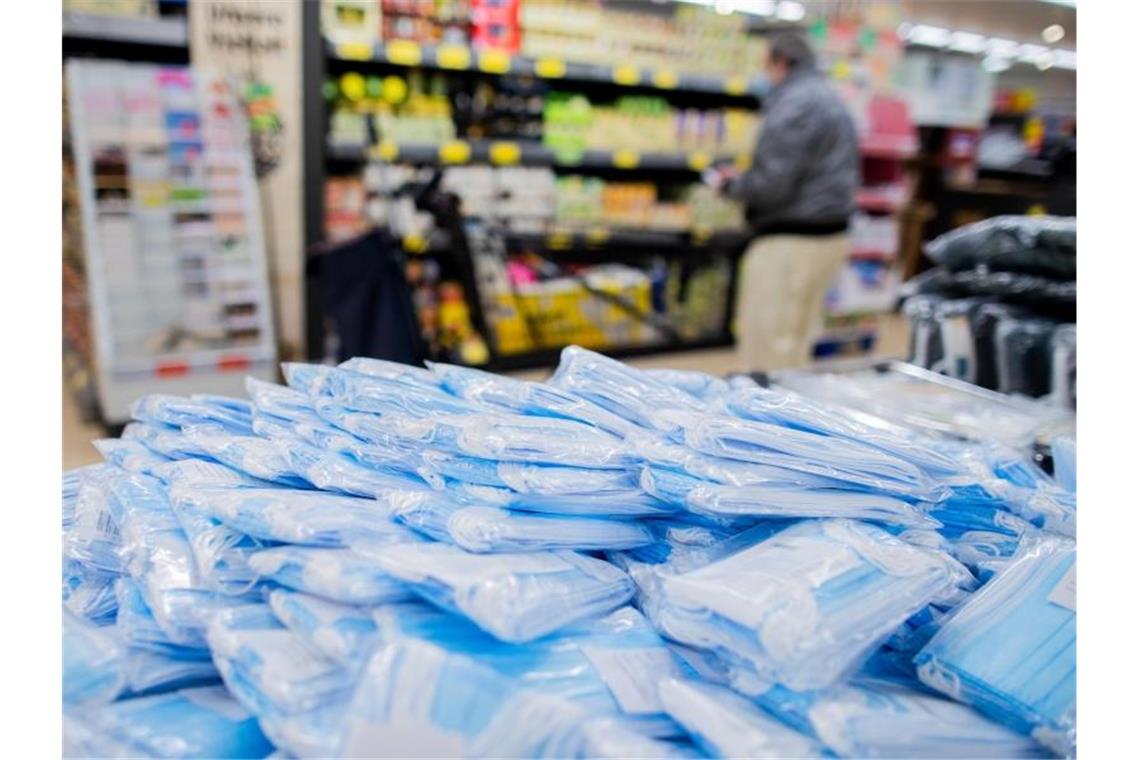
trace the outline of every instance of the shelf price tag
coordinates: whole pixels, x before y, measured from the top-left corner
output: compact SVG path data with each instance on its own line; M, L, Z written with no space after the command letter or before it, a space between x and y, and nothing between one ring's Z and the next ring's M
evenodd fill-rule
M487 73L504 74L510 70L511 66L511 56L506 52L499 50L488 50L478 53L477 65L480 70Z
M711 238L712 232L711 228L705 225L698 225L693 227L691 234L692 241L696 245L706 245L710 238Z
M537 60L534 66L534 70L536 75L543 78L561 78L565 76L566 70L565 62L560 59L551 57L546 57Z
M636 168L640 162L640 155L635 151L627 149L614 151L612 158L613 165L618 168L625 169L629 169Z
M724 89L728 94L737 95L743 95L747 93L748 87L748 83L745 77L738 75L733 75L726 78L724 85Z
M508 141L496 141L491 144L489 150L489 158L491 163L495 165L506 166L515 165L519 163L521 156L521 151L520 147L517 143Z
M470 160L471 152L470 146L466 141L456 140L440 144L438 153L441 163L448 164L462 164L466 163Z
M592 246L599 246L605 243L608 239L610 235L610 231L604 227L592 227L586 231L585 237L587 245Z
M572 240L572 234L569 230L558 228L552 228L547 238L546 245L548 249L555 250L565 250L570 248Z
M439 67L444 69L463 70L470 68L471 62L471 53L468 47L457 45L443 45L438 48L436 52L436 60Z
M421 253L427 249L428 245L428 241L421 235L417 233L409 233L404 235L402 243L405 251L416 254Z
M653 78L653 82L656 87L664 89L674 89L678 87L679 80L676 72L668 69L660 69L654 72Z
M707 152L698 150L691 152L688 156L688 165L692 170L700 172L707 168L711 162L711 158Z
M627 86L633 86L639 84L641 80L641 71L634 65L624 64L613 67L612 76L614 82L620 85Z
M390 62L398 65L413 66L419 65L422 61L422 50L419 44L406 40L396 40L387 44L384 50L386 59Z
M384 140L371 147L369 154L372 159L379 159L388 162L395 160L399 152L398 145L394 142L390 140Z
M371 44L359 42L345 42L336 46L336 51L337 57L347 60L354 60L359 61L372 59L373 55L373 47Z

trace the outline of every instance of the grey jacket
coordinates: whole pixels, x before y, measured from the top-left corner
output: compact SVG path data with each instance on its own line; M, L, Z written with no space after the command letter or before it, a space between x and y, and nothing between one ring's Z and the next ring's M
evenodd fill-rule
M779 228L844 226L855 209L855 193L859 183L860 154L856 129L846 107L822 75L814 70L795 70L768 94L763 103L763 123L751 167L727 187L728 194L744 202L750 227L759 232Z

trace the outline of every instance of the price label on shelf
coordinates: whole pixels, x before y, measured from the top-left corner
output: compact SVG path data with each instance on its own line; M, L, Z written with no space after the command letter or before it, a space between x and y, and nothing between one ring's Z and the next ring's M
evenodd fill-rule
M655 86L664 89L673 89L677 88L679 80L676 72L668 69L658 69L653 76L653 82Z
M470 146L466 141L457 140L446 142L440 145L438 154L441 162L445 164L462 164L466 163L470 160L471 152Z
M561 78L565 76L566 68L565 62L558 58L547 57L536 60L534 70L536 75L543 78Z
M641 80L641 71L635 66L627 64L614 66L612 73L613 82L625 86L633 86L639 84Z
M471 52L467 47L456 45L443 45L438 48L436 54L436 59L438 66L445 69L460 70L465 70L471 67Z
M614 152L612 158L613 165L618 168L625 169L629 169L636 168L640 162L640 155L635 151L627 149L623 149Z
M743 76L737 75L733 75L726 78L724 86L726 92L733 95L741 95L746 94L748 87L748 82Z
M422 49L419 44L406 40L396 40L387 44L385 48L385 56L388 61L396 64L408 66L414 66L419 65L422 61Z
M421 235L417 233L409 233L404 236L402 242L404 250L410 253L418 254L426 250L428 246L428 241Z
M711 162L711 158L707 152L698 150L691 152L688 156L688 166L695 171L702 171L708 167Z
M342 59L359 61L372 59L374 50L372 44L357 42L346 42L337 45L336 50L337 56Z
M697 225L692 228L691 236L693 243L697 245L705 245L709 240L711 238L712 232L711 228L705 225Z
M517 143L509 141L496 141L491 144L489 150L489 159L492 164L502 166L506 166L515 165L519 163L521 156L521 151L520 147Z
M555 250L565 250L570 248L573 236L572 231L562 228L555 227L551 229L547 237L546 245L548 249Z
M477 64L479 70L487 73L502 74L507 73L511 67L511 56L506 52L499 50L489 50L478 53Z
M398 145L394 142L390 140L384 140L371 147L369 154L372 159L379 159L388 162L394 161L397 157L399 152Z
M604 227L593 227L586 231L585 237L587 245L592 246L598 246L603 244L608 240L610 233L608 229Z

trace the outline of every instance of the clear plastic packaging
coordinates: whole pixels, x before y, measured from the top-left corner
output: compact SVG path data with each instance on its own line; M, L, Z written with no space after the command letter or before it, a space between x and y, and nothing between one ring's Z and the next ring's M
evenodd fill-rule
M407 586L379 568L373 560L351 550L296 546L280 546L258 552L250 558L251 569L262 577L292 589L350 605L373 605L410 599L413 595Z
M418 418L441 414L474 414L485 410L479 405L471 403L452 395L437 387L404 382L337 369L328 376L326 386L332 398L349 410L386 416L390 414L405 415Z
M731 391L732 387L727 380L700 371L668 369L645 369L644 374L654 379L683 390L698 399L705 401L711 401L725 395Z
M119 576L114 573L104 572L64 556L62 572L62 594L64 607L80 618L96 625L105 625L114 622L118 607L115 592L115 583Z
M412 532L388 519L388 511L374 500L330 494L319 491L296 491L285 489L260 488L206 489L174 488L170 491L171 498L212 516L239 532L267 541L314 546L346 546L350 540L385 542L416 540Z
M149 394L141 397L131 404L130 412L133 419L149 423L163 424L176 427L183 427L202 424L216 424L233 433L249 433L252 409L248 401L220 397L206 397L187 398L163 394Z
M1050 353L1050 392L1052 401L1059 406L1070 409L1075 409L1076 405L1077 341L1077 329L1075 324L1062 324L1055 329L1051 338Z
M357 496L373 497L379 492L392 489L417 490L430 488L422 478L409 473L397 474L367 467L346 455L322 450L304 443L291 436L275 441L278 449L290 468L319 489Z
M188 427L184 429L187 438L212 458L250 476L269 481L292 488L307 488L311 485L296 472L274 442L254 435L233 435L216 426L204 425Z
M735 517L744 516L770 519L822 517L847 517L914 527L937 527L939 523L908 502L886 494L823 488L806 489L795 483L769 482L739 486L705 482L676 472L643 467L640 484L650 494L672 503L680 503L691 512L716 517L724 516Z
M125 689L127 649L112 627L100 628L75 616L65 609L63 613L63 700L65 708L71 708L95 705L113 701Z
M91 442L109 465L130 471L152 474L158 466L170 462L169 458L154 452L137 441L120 439L98 439Z
M814 758L822 756L823 749L814 739L785 725L742 696L722 686L697 681L672 678L662 680L658 686L660 698L668 714L689 732L698 745L712 756L728 758L770 758L777 760L788 758Z
M281 366L282 372L289 387L312 397L323 395L325 391L325 382L328 376L334 371L334 367L326 365L292 362L284 362Z
M1062 280L1076 280L1076 217L1003 215L959 227L941 235L925 245L925 252L934 261L952 271L970 270L983 265L989 270L1040 274Z
M518 643L532 640L576 621L596 616L618 607L631 597L633 590L632 582L623 572L607 562L567 551L500 554L471 554L457 547L439 543L419 543L360 549L385 571L409 584L415 592L437 605L460 613L500 640Z
M114 476L114 469L107 468L96 473L90 473L80 482L70 526L63 537L64 555L92 569L112 574L121 574L125 568L120 528L112 510L110 495L106 487L107 480Z
M1020 551L1000 572L953 615L914 660L920 678L927 686L972 706L1017 731L1029 735L1061 755L1074 756L1076 745L1076 549L1074 541L1044 534L1025 541Z
M138 441L155 453L173 460L192 458L211 459L213 458L200 446L190 440L180 428L158 424L132 422L125 427L121 439Z
M706 407L705 402L680 389L652 376L597 353L575 346L563 349L558 367L548 382L553 386L581 397L609 412L644 428L656 429L656 416L659 411L671 409L693 411L701 411Z
M393 505L393 514L400 522L437 540L455 544L470 552L523 552L562 549L586 551L608 549L627 549L651 543L652 537L644 526L633 522L596 518L516 512L492 506L468 504L449 495L435 492L393 494L399 503Z
M249 559L252 553L263 547L264 542L233 529L185 500L173 502L174 513L187 538L194 556L196 568L207 588L228 595L243 594L249 591L257 581L257 575L249 567Z
M277 588L269 594L268 603L278 620L319 654L345 665L363 662L372 652L377 642L376 626L371 617L369 608L343 604L307 594Z
M1077 473L1076 440L1074 436L1056 436L1051 443L1051 449L1053 458L1054 476L1060 486L1072 493L1076 493Z
M72 751L79 757L110 757L219 758L226 757L265 758L275 749L261 732L254 717L219 685L178 691L122 701L86 712L71 719L82 725L68 725L73 738Z
M761 676L796 689L823 689L851 672L907 618L956 586L965 569L949 558L899 540L869 524L843 519L802 521L762 541L695 570L662 576L664 601L677 612L677 622L669 632L671 637L689 645L726 651L751 663Z
M200 459L182 459L184 460L169 461L154 467L150 473L161 480L169 487L175 486L213 488L270 488L277 487L273 482L254 477L217 462Z
M312 399L305 393L296 389L267 382L251 377L245 377L245 388L250 397L254 411L254 419L258 414L265 415L284 420L315 418Z
M440 379L432 372L425 368L387 360L365 357L355 357L338 364L339 369L348 370L368 376L401 383L407 385L418 386L436 390L441 387Z

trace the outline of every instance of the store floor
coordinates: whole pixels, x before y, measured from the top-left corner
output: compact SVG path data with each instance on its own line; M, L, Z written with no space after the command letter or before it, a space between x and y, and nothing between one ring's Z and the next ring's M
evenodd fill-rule
M63 467L69 469L98 462L102 460L90 442L107 434L101 426L84 422L77 404L72 394L65 389L63 399ZM647 368L662 367L699 370L713 374L724 374L736 370L734 350L730 349L715 349L637 358L629 360L630 365ZM907 344L907 327L905 319L898 315L886 315L880 318L879 340L874 355L884 357L900 357L905 355ZM516 376L541 380L549 374L548 369L515 373Z

